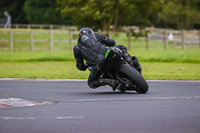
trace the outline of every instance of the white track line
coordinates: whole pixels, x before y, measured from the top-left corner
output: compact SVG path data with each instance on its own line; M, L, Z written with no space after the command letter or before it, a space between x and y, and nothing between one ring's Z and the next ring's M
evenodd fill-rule
M191 84L191 82L200 83L200 80L148 80L146 81L153 82L175 82L173 83L180 82L186 82L186 83L190 82Z
M18 78L0 78L0 81L87 81L87 79L32 79ZM149 82L196 82L200 83L200 80L146 80Z
M6 116L2 116L1 115L0 120L34 120L37 118L31 117L14 117ZM52 119L60 120L73 119L83 119L83 116L63 116L59 117L53 117L49 119ZM40 119L39 117L38 119Z
M85 79L31 79L17 78L0 78L0 81L88 81Z
M7 116L3 116L1 117L0 118L0 119L5 120L34 120L36 118L32 117L11 117Z
M56 117L54 118L58 120L69 119L82 119L84 117L82 116L65 116L61 117Z
M91 102L106 101L117 101L132 100L167 100L182 99L200 99L200 96L175 96L173 97L151 97L135 98L112 98L108 99L110 98L106 99L82 99L68 100L62 102Z

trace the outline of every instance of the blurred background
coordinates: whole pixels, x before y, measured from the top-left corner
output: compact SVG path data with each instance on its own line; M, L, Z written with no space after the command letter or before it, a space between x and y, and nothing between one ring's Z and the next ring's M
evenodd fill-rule
M77 32L80 27L90 27L97 32L100 32L116 40L118 44L126 45L129 49L142 47L147 49L151 46L161 47L165 49L169 47L175 47L180 46L183 50L185 46L200 46L200 35L199 31L200 25L200 0L142 0L62 0L9 0L3 1L0 1L0 28L12 28L13 30L0 30L0 44L1 48L13 50L23 50L27 48L33 51L41 48L45 49L49 49L52 51L57 47L60 49L72 49L73 46L77 39ZM151 40L157 40L153 44L149 44ZM24 48L18 48L23 43L25 43ZM156 45L158 41L162 41L163 44ZM35 29L45 29L39 31ZM173 43L176 45L169 45Z
M88 26L97 29L106 30L112 25L115 31L121 26L135 25L136 26L143 27L150 26L162 28L185 29L189 30L194 29L200 29L200 0L147 0L149 1L143 0L74 0L47 0L49 1L41 0L0 0L0 13L1 23L4 24L7 18L4 15L4 11L9 12L12 18L12 24L55 24L72 25L80 27L84 26Z
M95 31L103 34L115 40L119 44L125 45L131 54L139 57L140 61L145 62L195 63L196 65L200 63L200 0L0 0L0 62L23 61L74 61L72 50L73 46L77 44L78 34L78 30L82 27L91 27ZM198 74L194 79L200 79L200 75ZM45 54L39 54L36 52L41 52ZM148 75L145 75L148 79Z

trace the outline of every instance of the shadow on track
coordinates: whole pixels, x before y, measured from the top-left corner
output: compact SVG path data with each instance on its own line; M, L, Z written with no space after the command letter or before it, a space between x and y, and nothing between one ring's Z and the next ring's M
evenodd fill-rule
M110 92L88 92L83 94L97 95L136 95L139 93L132 91L134 92L121 92L117 91L113 92L112 91Z

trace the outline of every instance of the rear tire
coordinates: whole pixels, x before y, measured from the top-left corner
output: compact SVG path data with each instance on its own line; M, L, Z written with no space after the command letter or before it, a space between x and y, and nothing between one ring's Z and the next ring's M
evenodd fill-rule
M138 71L134 68L128 64L122 64L120 68L119 72L125 75L126 77L127 78L128 78L133 85L136 85L136 92L139 93L145 93L147 92L149 87L147 82L146 81Z

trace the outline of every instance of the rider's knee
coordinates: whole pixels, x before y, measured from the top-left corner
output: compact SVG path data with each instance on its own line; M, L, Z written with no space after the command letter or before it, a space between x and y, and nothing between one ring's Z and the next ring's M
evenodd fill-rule
M95 89L97 87L92 83L91 79L90 81L89 79L87 83L88 85L91 89Z

